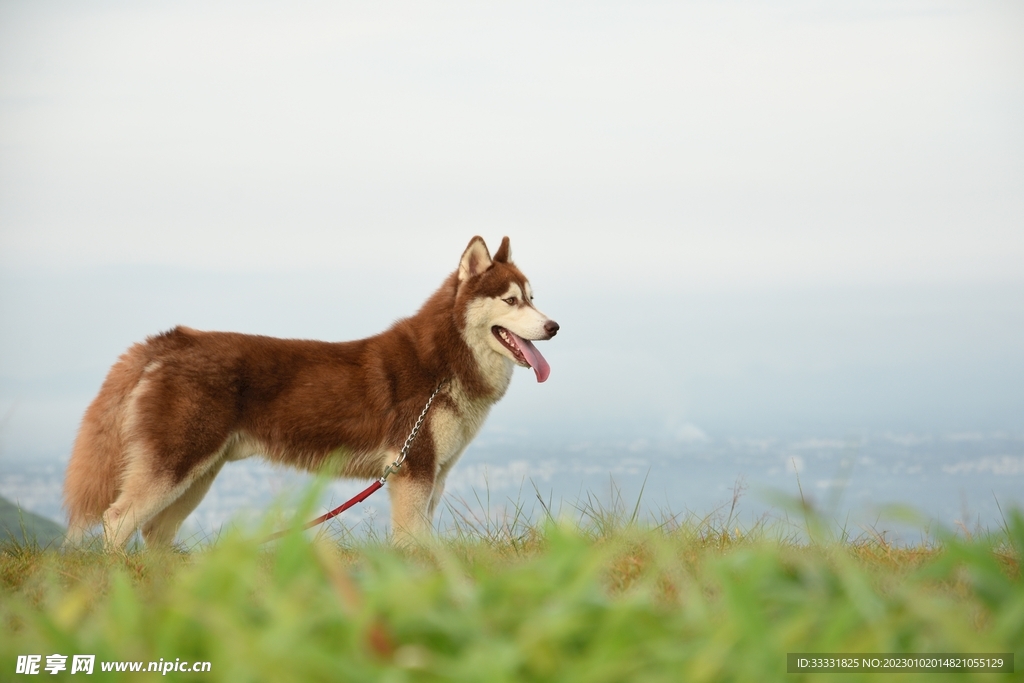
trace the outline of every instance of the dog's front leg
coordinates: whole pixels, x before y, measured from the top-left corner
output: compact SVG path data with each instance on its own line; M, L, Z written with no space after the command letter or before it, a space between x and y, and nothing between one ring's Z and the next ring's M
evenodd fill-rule
M398 472L388 480L388 485L391 504L393 538L396 545L407 546L415 544L417 540L423 539L430 531L431 522L429 512L429 508L436 479L430 473L409 469Z

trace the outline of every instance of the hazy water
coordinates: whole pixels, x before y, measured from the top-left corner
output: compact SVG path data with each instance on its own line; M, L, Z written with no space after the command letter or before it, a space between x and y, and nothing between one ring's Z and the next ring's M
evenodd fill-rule
M630 512L639 499L641 511L655 517L672 514L727 517L735 491L741 494L733 516L739 526L748 526L763 515L782 519L793 512L784 502L803 498L856 534L867 528L896 531L913 541L923 530L880 514L888 504L901 504L919 511L929 529L937 525L997 529L1001 524L1001 511L1024 505L1024 436L1005 433L896 434L851 435L846 437L760 438L709 438L695 431L688 441L564 441L528 445L500 433L485 435L472 445L449 477L445 496L458 514L498 520L518 508L536 519L549 507L557 514L578 514L578 508L596 503L608 508L618 503ZM186 522L181 538L209 538L231 520L256 523L279 496L295 496L312 480L308 476L252 459L227 465L202 504ZM62 520L59 504L64 464L56 459L0 462L0 494L39 514ZM344 524L362 534L369 525L383 530L389 518L388 497L384 490L343 516ZM342 502L366 485L362 481L338 481L329 487L321 500L325 508ZM442 526L451 522L449 509L439 519Z

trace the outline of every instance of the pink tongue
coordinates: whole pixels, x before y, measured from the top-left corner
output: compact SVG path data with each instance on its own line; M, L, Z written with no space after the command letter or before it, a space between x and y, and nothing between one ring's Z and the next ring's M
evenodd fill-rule
M530 366L534 369L537 380L540 383L544 382L550 375L550 366L531 341L523 339L511 331L506 329L506 331L514 340Z

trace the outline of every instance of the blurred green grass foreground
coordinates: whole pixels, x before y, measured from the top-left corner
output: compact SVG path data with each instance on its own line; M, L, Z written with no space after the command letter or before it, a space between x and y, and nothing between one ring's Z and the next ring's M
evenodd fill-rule
M1018 680L1024 663L1024 584L1019 570L1024 543L1024 514L1010 510L1000 531L985 534L951 533L914 546L894 546L877 534L854 539L811 521L799 533L778 524L759 523L743 532L727 520L641 522L635 514L591 509L576 520L462 525L417 548L397 549L378 538L330 540L305 536L297 530L274 545L259 546L259 537L234 531L189 552L130 551L119 555L8 544L0 551L0 681L36 679L16 671L19 655L68 655L68 669L55 676L39 669L46 680L335 681L581 681ZM1015 673L787 673L787 652L847 653L1015 653ZM101 672L100 661L210 662L207 672ZM94 674L71 673L71 654L96 655Z

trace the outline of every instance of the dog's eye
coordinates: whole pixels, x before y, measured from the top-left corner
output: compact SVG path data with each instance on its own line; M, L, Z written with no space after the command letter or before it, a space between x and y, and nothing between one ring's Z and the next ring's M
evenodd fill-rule
M517 301L516 297L510 297L502 300L504 301L504 302L511 306L515 305Z

